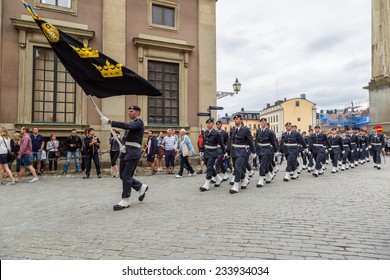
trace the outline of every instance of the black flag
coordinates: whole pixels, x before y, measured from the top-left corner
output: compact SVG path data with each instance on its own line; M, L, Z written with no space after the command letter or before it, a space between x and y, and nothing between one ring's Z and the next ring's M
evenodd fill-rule
M142 77L122 65L109 57L86 45L73 38L55 27L38 16L30 5L23 1L24 6L33 18L49 42L54 51L66 69L87 95L95 96L101 98L114 96L135 94L136 95L160 96L163 94L150 83Z

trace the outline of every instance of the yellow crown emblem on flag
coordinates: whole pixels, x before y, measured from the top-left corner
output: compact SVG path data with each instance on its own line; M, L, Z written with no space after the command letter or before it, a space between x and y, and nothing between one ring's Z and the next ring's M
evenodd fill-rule
M84 47L80 48L75 47L71 45L70 45L77 53L81 58L95 58L99 57L99 53L96 49L92 49L94 48L87 46L89 45L84 44Z
M106 61L106 65L102 66L101 66L94 64L93 64L96 68L96 69L100 71L100 72L103 77L104 78L119 77L123 76L122 67L122 65L118 63L119 64L111 64L107 59Z

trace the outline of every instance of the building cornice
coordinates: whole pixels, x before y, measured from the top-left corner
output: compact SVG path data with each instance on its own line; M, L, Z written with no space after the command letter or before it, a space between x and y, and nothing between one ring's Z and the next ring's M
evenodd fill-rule
M151 38L134 37L133 42L136 47L150 48L150 47L158 49L163 49L173 51L180 51L186 53L191 53L194 48L194 46L186 44L186 42L177 40L168 40L164 38L156 38L158 37Z
M390 78L387 74L386 76L384 76L372 79L371 80L368 85L368 86L363 87L364 89L371 90L378 89L384 87L389 87L390 85Z
M90 30L82 28L66 26L56 23L56 27L60 28L61 30L71 36L76 36L81 37L87 39L92 39L95 35L95 31ZM18 30L22 30L37 33L42 33L42 32L39 27L34 21L14 18L10 18L11 21L14 27ZM66 24L65 22L62 24Z

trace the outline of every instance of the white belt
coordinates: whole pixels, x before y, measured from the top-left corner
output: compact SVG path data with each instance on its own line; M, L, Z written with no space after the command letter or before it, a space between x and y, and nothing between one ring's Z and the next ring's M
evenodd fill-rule
M271 146L271 144L269 143L257 143L257 145L262 147Z
M371 143L372 145L376 145L376 146L380 145L381 147L382 143Z
M289 144L287 143L284 145L289 146L297 146L297 144Z
M208 149L217 149L218 147L217 146L213 146L205 145L205 148Z
M333 145L330 147L335 148L339 148L339 145Z
M324 146L323 144L313 144L313 146L321 147L325 147Z
M233 144L232 146L235 148L249 148L249 145L243 145Z
M134 142L125 142L126 147L127 146L130 146L138 148L141 148L141 144Z

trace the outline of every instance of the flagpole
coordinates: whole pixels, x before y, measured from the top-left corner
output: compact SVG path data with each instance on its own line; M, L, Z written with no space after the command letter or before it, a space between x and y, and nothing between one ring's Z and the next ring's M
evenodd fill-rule
M117 135L113 130L110 124L107 124L115 140L119 145L120 149L120 151L124 153L126 152L126 148L120 141ZM104 117L104 116L93 99L91 95L86 95L93 104L95 109L100 116L100 117Z

